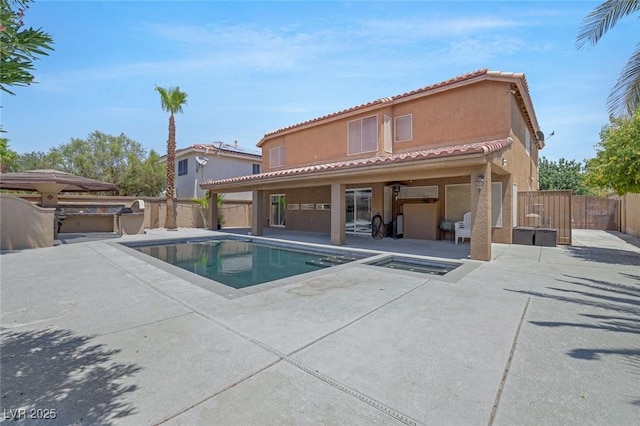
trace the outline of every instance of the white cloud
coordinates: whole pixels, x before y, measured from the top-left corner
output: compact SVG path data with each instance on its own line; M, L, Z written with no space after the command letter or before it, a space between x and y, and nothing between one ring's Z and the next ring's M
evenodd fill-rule
M419 40L430 39L440 39L477 33L484 33L500 29L504 29L522 26L522 22L495 16L483 16L448 18L444 18L436 16L423 16L409 19L395 20L372 20L360 21L360 28L358 32L361 36L365 35L378 38L386 38L398 40L407 39Z

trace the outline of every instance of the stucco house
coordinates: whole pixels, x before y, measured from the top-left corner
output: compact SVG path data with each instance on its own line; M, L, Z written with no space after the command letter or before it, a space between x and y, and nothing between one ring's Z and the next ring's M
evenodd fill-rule
M200 198L204 195L204 191L199 185L206 181L215 180L260 173L261 169L261 156L258 152L240 147L237 143L231 144L216 142L212 144L196 144L185 148L177 149L175 163L176 173L175 182L177 198ZM247 194L234 194L233 199L251 198L251 193ZM162 162L166 162L166 154L160 158Z
M491 260L491 242L512 243L512 228L516 226L517 192L538 190L538 151L544 147L544 138L537 121L524 74L483 69L406 93L377 100L270 132L257 144L262 150L262 173L208 181L201 186L213 192L253 191L253 235L261 235L265 226L326 233L330 233L332 244L345 244L346 233L371 233L372 221L381 219L386 224L395 224L395 232L407 238L438 239L441 221L461 221L466 211L471 213L470 255L472 259Z

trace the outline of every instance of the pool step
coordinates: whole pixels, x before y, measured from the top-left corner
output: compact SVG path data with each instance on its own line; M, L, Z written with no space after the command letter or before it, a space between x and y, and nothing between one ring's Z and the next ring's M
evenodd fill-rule
M342 256L330 256L328 257L318 258L318 259L307 261L305 263L313 266L320 267L324 268L344 264L358 259L355 258Z

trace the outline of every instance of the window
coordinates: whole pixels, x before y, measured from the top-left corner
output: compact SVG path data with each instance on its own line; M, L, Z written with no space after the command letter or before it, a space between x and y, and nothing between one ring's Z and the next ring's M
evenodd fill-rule
M269 164L270 168L284 166L285 164L285 146L281 146L277 147L269 149Z
M188 175L188 159L178 160L178 176Z
M397 142L408 141L412 139L412 114L408 114L403 116L395 117L395 141Z
M260 166L261 168L260 164L255 164L251 165L253 166L253 174L259 174L260 172Z
M471 201L470 190L470 184L453 184L445 186L445 218L449 220L460 221L462 220L465 213L470 210Z
M491 221L492 227L502 227L502 182L492 182L492 191L491 195L492 199L491 206L492 204Z
M367 152L377 151L378 143L378 135L377 116L373 116L355 120L348 122L348 154L355 154Z
M531 135L528 129L525 129L525 147L526 153L529 157L530 154L531 140Z

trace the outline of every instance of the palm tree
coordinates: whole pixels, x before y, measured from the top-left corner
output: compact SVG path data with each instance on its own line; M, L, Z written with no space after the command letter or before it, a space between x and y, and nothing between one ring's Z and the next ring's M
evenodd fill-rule
M586 44L596 45L606 32L614 26L619 20L628 15L640 11L640 0L606 0L598 6L584 18L582 27L577 37L576 45L579 50ZM608 100L608 108L611 115L619 113L632 115L640 105L640 42L634 52L623 69L615 86L611 89Z
M167 207L165 225L165 229L177 229L174 204L176 196L175 191L175 152L176 146L174 113L182 113L182 108L187 102L187 93L179 91L179 87L166 89L156 85L155 89L160 93L162 110L170 113L169 122L169 132L167 144L166 191L166 205Z

